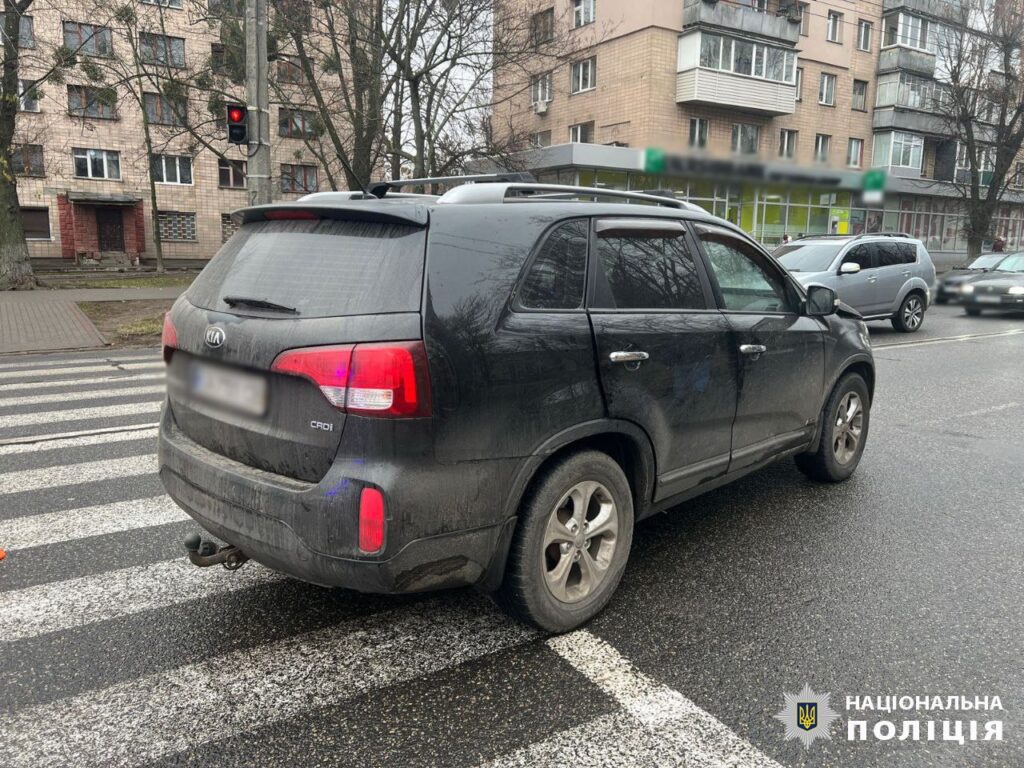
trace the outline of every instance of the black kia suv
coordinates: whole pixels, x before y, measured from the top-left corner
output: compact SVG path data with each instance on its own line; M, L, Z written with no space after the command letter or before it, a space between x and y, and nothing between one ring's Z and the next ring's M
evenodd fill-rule
M690 204L655 195L522 183L482 182L455 187L441 196L323 194L237 212L240 227L167 315L164 337L169 393L160 428L160 476L171 497L206 530L228 544L192 558L204 565L230 550L233 566L249 558L304 581L391 594L472 584L495 595L509 610L549 631L566 631L593 617L607 603L624 573L635 522L788 456L812 479L837 483L853 474L865 447L875 376L866 326L827 286L801 286L741 229Z

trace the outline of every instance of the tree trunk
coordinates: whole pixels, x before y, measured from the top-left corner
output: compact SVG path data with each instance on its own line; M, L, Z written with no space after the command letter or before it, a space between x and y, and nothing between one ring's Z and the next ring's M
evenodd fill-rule
M983 242L983 237L978 235L970 234L967 239L968 247L968 263L972 261L976 258L981 255Z
M0 174L0 290L15 290L32 289L38 286L33 274L21 219L16 183L9 173L9 164L8 171Z
M162 241L159 226L159 217L156 185L151 168L149 174L149 192L152 216L153 235L157 267L157 273L161 275L165 272L162 249ZM153 148L149 122L144 105L139 101L139 107L142 113L145 144L148 164L152 164Z

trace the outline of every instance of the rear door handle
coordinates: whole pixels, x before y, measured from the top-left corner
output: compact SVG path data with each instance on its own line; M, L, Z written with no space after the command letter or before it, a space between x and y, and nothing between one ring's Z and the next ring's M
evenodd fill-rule
M739 347L740 354L749 355L752 359L756 360L759 356L767 351L767 347L765 345L755 344L744 344Z
M642 351L617 351L609 353L609 358L612 363L622 363L641 362L649 359L649 354Z

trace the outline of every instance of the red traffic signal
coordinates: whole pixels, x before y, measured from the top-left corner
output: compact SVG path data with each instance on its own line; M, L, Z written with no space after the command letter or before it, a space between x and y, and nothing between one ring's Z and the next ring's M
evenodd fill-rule
M248 144L248 111L246 106L238 104L226 104L227 130L227 138L229 143L238 144Z

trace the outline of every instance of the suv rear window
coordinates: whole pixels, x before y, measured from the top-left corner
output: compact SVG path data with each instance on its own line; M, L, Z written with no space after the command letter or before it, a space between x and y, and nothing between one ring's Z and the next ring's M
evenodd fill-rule
M248 314L263 314L263 310L240 306L231 309L222 299L226 296L243 296L295 308L301 317L325 317L420 310L425 243L425 229L404 225L326 219L307 221L270 221L245 224L218 252L188 290L188 301L202 308Z

